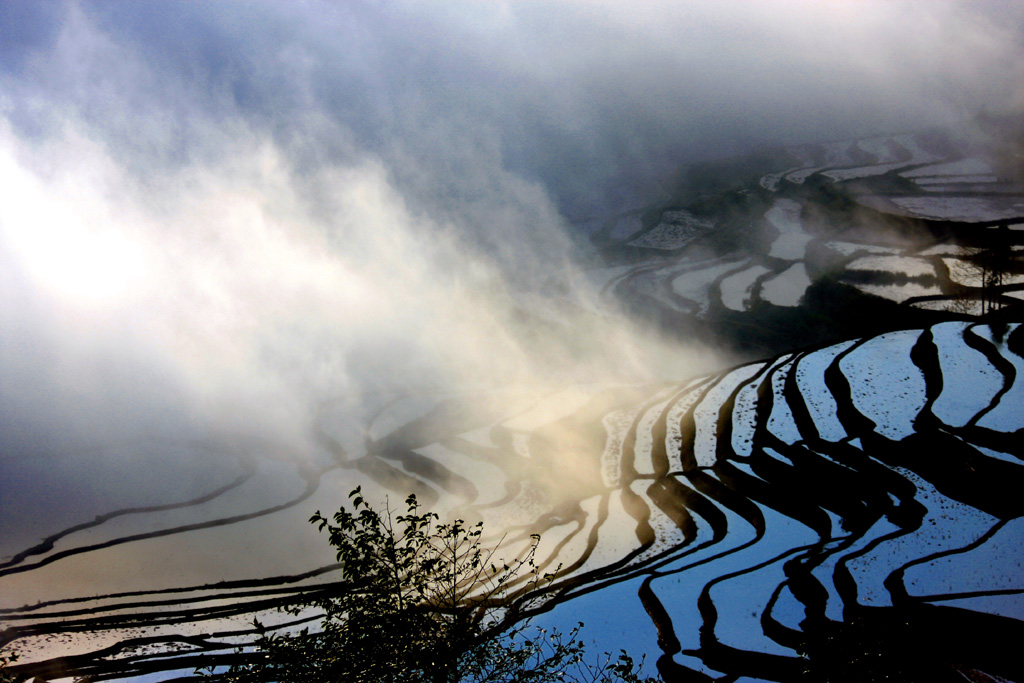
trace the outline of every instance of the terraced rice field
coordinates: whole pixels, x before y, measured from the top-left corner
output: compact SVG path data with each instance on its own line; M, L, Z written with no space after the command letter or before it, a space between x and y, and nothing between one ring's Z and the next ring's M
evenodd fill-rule
M1024 575L1020 568L1024 510L1024 330L1022 326L1024 189L988 162L907 133L796 148L749 186L700 197L609 220L599 243L607 263L589 273L595 315L625 310L673 334L723 346L741 363L676 383L493 389L478 395L369 397L357 416L340 404L325 403L314 420L319 447L309 454L281 453L253 443L215 454L207 443L176 444L165 462L147 458L145 477L134 464L148 443L121 444L73 456L62 472L88 469L96 490L74 519L48 520L44 487L9 509L16 520L0 551L0 638L23 653L22 671L43 678L189 677L195 667L245 661L254 617L271 628L294 629L315 622L315 610L292 616L277 608L343 591L331 553L305 521L313 509L333 510L357 484L372 498L399 500L411 492L445 516L480 519L509 558L525 551L533 533L541 533L540 562L556 580L524 609L550 624L630 622L622 641L671 681L790 680L842 669L861 681L891 671L913 679L1024 680L1018 656L1002 644L1024 634ZM6 465L5 478L46 482L46 463L25 460ZM189 485L147 487L153 480Z

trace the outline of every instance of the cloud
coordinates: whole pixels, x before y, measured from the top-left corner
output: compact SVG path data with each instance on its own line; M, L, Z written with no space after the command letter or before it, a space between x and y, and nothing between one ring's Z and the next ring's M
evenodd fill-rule
M458 227L413 211L394 188L381 161L323 166L312 172L297 167L271 138L254 130L224 142L222 162L184 164L138 176L103 144L69 122L61 135L34 142L21 139L6 125L0 132L0 182L12 192L0 209L0 263L5 274L2 404L8 453L27 455L40 450L62 452L140 437L228 439L259 437L295 454L314 449L312 422L321 403L341 397L354 406L365 396L428 389L436 391L573 377L589 380L645 370L646 363L631 325L569 307L545 320L522 317L523 298L560 283L561 297L571 292L579 272L568 262L557 213L539 192L526 183L506 183L523 205L497 202L479 208L482 216L511 231L526 216L551 231L533 241L514 236L508 245L486 246ZM533 284L513 276L531 273L539 279L543 263L548 272Z
M220 3L210 6L102 2L67 6L61 31L20 70L21 118L46 119L55 99L59 118L70 109L97 125L132 154L171 162L208 153L210 129L226 132L239 118L268 130L293 159L314 166L370 153L382 159L404 199L440 214L459 215L459 199L481 195L501 172L538 184L570 219L638 201L658 191L659 183L684 160L739 152L751 145L839 137L956 122L982 106L1000 109L1020 98L1021 39L1011 31L1022 12L1002 3L885 1L818 3L794 0L768 3L749 0L730 4L648 2L627 11L611 2L300 3L286 8L274 3Z
M610 0L594 2L88 3L4 6L2 21L20 30L3 46L0 171L11 198L0 207L0 263L3 273L2 404L6 452L24 453L146 433L203 435L242 432L305 445L317 403L344 393L354 406L369 392L455 383L496 383L555 377L647 377L691 367L673 343L623 320L596 313L578 263L573 222L613 214L662 197L677 169L687 161L742 152L753 147L964 122L978 110L1020 107L1023 51L1013 30L1024 10L993 2L690 2L647 2L632 8Z
M578 224L662 200L685 163L775 145L969 123L979 110L1021 112L1024 65L1019 4L961 0L812 2L808 0L481 2L255 2L69 2L1 4L0 79L0 494L0 558L115 508L187 501L245 474L238 460L260 459L259 483L217 502L217 514L269 507L304 491L306 464L329 462L316 429L319 415L330 414L332 436L357 453L369 423L383 435L402 413L375 412L401 394L455 394L520 384L548 386L677 379L713 370L727 359L680 338L668 338L604 304L588 280ZM308 562L307 537L289 534L309 512L295 509L287 521L265 519L194 549L184 534L171 560L126 546L115 553L122 565L144 567L131 580L180 582L213 565L218 572L246 556L256 574L284 557ZM43 577L27 596L104 592L122 575L96 570L90 557ZM571 455L594 446L572 428L557 424L540 432L562 476L557 488L581 477ZM348 471L339 470L320 492L325 509L346 491ZM551 421L546 408L531 411L526 431Z

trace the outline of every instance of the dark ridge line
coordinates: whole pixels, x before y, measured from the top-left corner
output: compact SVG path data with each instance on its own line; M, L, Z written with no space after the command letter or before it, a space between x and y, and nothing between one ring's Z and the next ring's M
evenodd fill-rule
M497 627L492 628L490 632L499 633L518 620L524 618L524 606L550 600L549 591L538 587L531 575L538 574L550 565L551 560L537 564L536 573L532 570L508 583L509 588L518 586L509 597L501 598L492 597L476 604L472 610L473 620L477 623L482 623L488 609L506 607L506 614ZM522 545L518 553L509 563L516 562L525 563L528 559L533 545L531 541ZM556 579L561 567L556 567L554 572L549 573ZM483 585L478 582L477 587Z
M620 275L614 277L602 287L599 293L599 298L602 300L606 300L610 297L614 296L619 297L618 288L626 279L633 270L628 270ZM638 265L631 268L639 267Z
M668 415L678 402L685 396L697 390L698 386L692 386L688 383L669 398L654 424L652 430L652 436L651 455L655 478L667 476L670 469L669 465L667 437L667 421Z
M654 578L663 578L690 570L740 552L754 545L763 539L764 533L763 523L759 528L752 524L754 534L752 538L732 548L727 549L710 556L682 566L678 566L663 570L661 568L670 562L677 563L689 555L716 545L716 541L710 540L693 547L691 551L682 554L678 557L668 558L658 566L646 572Z
M623 561L619 561L614 569L606 572L604 568L590 571L585 576L594 580L590 583L578 582L564 587L556 598L557 604L561 604L573 598L602 590L607 587L647 575L659 577L658 567L673 563L713 545L713 541L709 540L698 544L673 548L663 551L641 565L631 563L640 553L633 552ZM669 571L663 575L669 575L675 572ZM704 563L701 561L693 566Z
M884 334L889 334L901 332L919 331L923 328L919 325L912 325L907 327L895 327L891 329L887 328L883 331L868 337L854 338L836 341L826 341L786 350L782 355L788 355L804 357L825 349L846 345L857 346ZM763 360L746 362L724 369L723 374L742 367L760 362L768 362L773 359L769 358L768 361ZM966 321L974 320L974 318L947 313L948 318L942 321L947 323L949 320ZM863 255L872 255L866 251Z
M489 447L474 441L465 438L461 435L453 435L440 439L437 443L453 451L473 459L494 464L492 461L497 459L497 454L502 452L500 448L496 447ZM496 428L492 425L491 432Z
M246 630L224 631L214 633L189 636L184 634L171 634L163 636L145 636L125 639L113 645L105 647L87 654L72 656L93 661L95 667L113 671L119 668L115 664L124 662L134 666L141 662L153 662L173 664L185 653L195 652L191 650L169 650L138 655L128 658L105 660L107 656L119 654L130 649L180 643L197 647L204 651L214 651L237 647L237 644L214 642L218 638L247 636L260 632L255 626ZM314 616L274 625L266 630L275 631L309 622L320 617ZM63 658L52 658L32 664L41 664Z
M773 365L757 389L757 396L753 421L753 430L750 447L752 456L754 445L753 439L759 434L768 431L768 425L775 407L775 393L774 382L779 373L786 372L785 384L789 382L789 376L795 368L801 354L792 354L786 361ZM732 458L738 460L748 460L750 456L741 456L733 450ZM783 370L788 366L790 370Z
M156 660L168 666L148 666L141 672L158 672L183 668L179 665L183 651L171 649L153 654L146 654L115 660L95 661L109 654L114 654L133 646L165 644L179 641L199 647L205 652L228 648L237 648L237 644L210 643L210 639L230 637L251 636L259 631L255 627L242 630L219 631L193 636L175 634L129 638L102 649L69 658L81 664L73 668L68 668L69 657L60 657L24 665L25 669L37 675L57 669L58 675L63 670L65 678L69 673L79 677L95 668L105 673L101 676L89 676L97 680L123 675L139 674L137 663L146 660ZM276 630L318 619L321 615L314 615L289 622L276 625L270 630ZM148 623L124 628L148 628ZM122 662L128 664L128 668L115 665Z
M872 420L858 411L853 402L850 382L843 372L840 364L843 359L875 337L861 338L838 354L823 371L823 380L826 387L834 396L837 407L836 415L848 435L852 437L864 437L874 432L876 425Z
M688 393L685 386L667 399L661 399L657 394L643 403L641 405L622 439L621 454L619 464L619 484L621 487L624 483L634 481L640 476L636 468L636 443L639 426L649 410L663 400L671 402L672 398ZM656 442L652 441L652 449Z
M805 641L804 632L800 630L787 627L773 616L774 609L782 592L788 586L788 581L783 581L775 587L760 616L760 622L763 634L772 641L791 650L798 651Z
M697 469L683 475L690 482L694 489L728 509L751 525L758 539L764 535L766 528L765 520L762 511L754 501L748 497L743 495L727 481L723 480L720 471L725 462L714 465L711 470L716 476L711 476L706 472Z
M934 415L932 407L941 395L944 387L944 379L937 348L931 328L926 328L919 336L911 348L909 355L910 360L921 372L925 381L925 403L917 416L913 419L912 424L916 431L933 430L939 427L941 421Z
M571 532L563 537L548 554L547 558L540 561L537 565L538 570L551 566L560 554L562 549L576 537L586 526L586 514L580 505L576 504L570 516L553 512L542 515L532 522L522 525L524 534L512 542L525 542L527 538L540 535L552 528L575 522L576 528ZM589 531L583 562L588 558L596 546L596 541L600 528L607 517L607 502L608 492L601 494L601 501L598 506L598 513L593 528ZM566 574L571 573L571 569L557 565L553 575L557 577ZM503 545L504 536L497 542L496 547ZM580 563L574 563L572 567L578 567ZM562 507L568 508L569 504ZM519 582L518 578L513 583Z
M833 584L843 603L844 620L850 617L850 610L862 607L858 602L858 588L857 583L848 567L849 563L858 558L866 555L881 544L916 531L920 524L913 527L901 527L896 530L873 539L860 549L839 558L833 572ZM858 539L863 538L863 533Z
M348 454L342 445L328 432L321 420L324 409L332 403L339 403L341 400L340 396L335 398L321 401L317 406L312 420L313 426L313 432L316 442L331 454L332 459L339 465L347 463L348 459Z
M829 472L836 482L833 493L841 497L849 506L844 510L834 509L828 505L822 506L832 510L842 518L842 527L849 531L864 531L881 518L891 516L896 508L891 498L896 498L900 506L914 500L915 489L907 487L906 493L889 484L899 482L900 476L887 467L871 461L867 456L863 458L862 469L842 461L844 457L831 449L817 449L809 445L790 455L791 459L800 459L805 457L817 467Z
M498 507L514 499L520 486L518 479L518 469L508 462L515 454L512 445L512 436L509 430L500 424L494 424L489 428L488 435L494 445L489 447L465 438L461 435L450 435L438 440L438 444L469 459L492 466L499 470L505 477L505 497L490 503L473 503L466 507L476 510Z
M200 636L208 640L245 637L259 632L254 622L250 622L251 626L241 629L214 631ZM296 619L271 625L262 625L266 631L278 631L288 628L306 623L322 617L322 614L316 614L309 616L296 618Z
M696 544L681 546L665 551L634 573L634 577L644 574L657 578L668 576L678 572L674 569L664 569L668 566L676 564L691 556L695 555L720 543L712 538ZM689 567L695 567L705 563L705 560L698 560ZM724 556L732 551L724 551L715 557ZM742 547L748 547L744 543Z
M983 597L1014 595L1020 595L1024 594L1024 588L1012 588L1010 589L997 589L940 594L941 595L912 596L913 600L919 602L931 603Z
M996 296L999 304L1004 308L1020 303L1020 299L1005 296L1006 292L1022 290L1024 286L1018 285L1005 285L992 291L981 287L972 287L964 285L958 285L949 278L951 292L947 293L912 296L902 301L901 305L911 306L918 304L936 302L952 302L966 299L975 300L980 300L987 296ZM953 319L964 320L975 320L978 318L970 314L962 314L949 312Z
M275 595L297 595L332 585L332 584L317 584L310 586L300 586L292 588L267 589L259 591L246 591L219 593L211 595L199 596L183 600L159 600L89 606L81 609L35 614L10 614L15 610L9 610L4 620L10 622L51 619L64 619L84 614L115 613L144 608L177 605L183 607L211 601ZM90 599L78 598L82 603ZM334 565L336 569L342 565Z
M824 566L825 562L833 557L839 556L863 537L863 534L851 534L828 542L822 542L817 549L784 563L783 570L787 578L779 587L788 586L795 599L804 605L804 619L799 623L803 633L820 627L829 621L827 617L828 602L831 595L825 586L814 575L815 570ZM831 546L837 539L838 543Z
M555 488L563 488L575 478L579 483L577 490L582 498L607 488L602 467L602 454L608 445L608 431L602 422L604 418L628 405L635 408L635 402L623 400L639 392L633 391L606 391L589 399L584 407L574 413L543 425L532 431L529 438L530 456L524 463L535 481L546 481ZM622 439L618 484L634 481L638 476L635 463L637 434L644 420L649 418L651 408L661 402L665 402L682 390L673 383L646 389L642 405L637 408ZM582 468L574 473L558 463L564 458L558 441L565 432L573 434L577 442L570 449L570 463L578 457Z
M611 579L586 584L582 589L575 591L570 588L557 600L558 604L579 596L604 589L609 586L636 578L646 574L650 580L661 578L684 572L741 551L755 544L761 538L755 534L754 538L736 547L686 565L663 571L658 569L670 563L676 563L717 543L711 540L695 545L685 546L682 552L676 555L678 549L666 551L667 556L655 560L654 565L648 564L644 567L626 566L619 567L613 572L607 572ZM603 570L593 570L587 575L601 575ZM637 553L631 553L629 559L635 557Z
M404 496L412 493L429 507L435 505L440 496L432 486L398 468L394 467L375 455L367 454L351 462L352 466L386 489Z
M469 480L463 477L437 461L411 449L398 446L389 446L383 450L370 452L366 455L399 461L406 472L422 477L447 492L473 501L478 497L479 493L475 485Z
M1024 359L1024 322L1016 322L1013 330L1008 333L1005 339L1006 347L1010 352ZM1024 283L1017 286L1024 290ZM1024 314L1018 313L1020 315L1024 318Z
M297 498L282 504L254 512L187 525L140 534L131 535L87 546L82 546L53 554L30 565L22 565L0 570L0 577L37 569L67 557L99 550L137 541L163 537L197 530L214 528L244 521L275 513L293 506L309 498L318 488L320 475L336 466L331 466L305 476L307 484L305 491Z
M674 491L669 490L670 483L676 480L656 479L646 490L647 497L660 509L682 534L684 546L692 543L698 536L698 530L696 522L690 514L687 503L680 499L682 492L678 490ZM715 537L719 536L716 528ZM713 523L711 528L715 528Z
M757 505L728 488L723 483L699 470L695 470L688 475L679 475L687 479L693 486L692 492L688 494L693 502L698 515L709 521L714 531L712 538L695 546L684 546L684 552L671 551L659 560L649 563L650 573L661 575L676 573L675 569L659 574L661 567L681 561L686 556L720 543L723 538L728 525L726 516L711 501L715 501L738 516L750 525L755 535L748 543L741 544L740 549L758 541L763 535L765 527L763 517ZM691 566L698 566L712 559L726 555L733 551L699 561ZM683 492L692 490L678 482ZM720 520L717 525L713 522L716 519Z
M181 624L196 624L200 622L229 618L271 609L290 606L296 602L292 596L283 598L267 599L243 603L209 607L203 609L172 612L155 612L95 617L90 619L76 619L8 627L0 634L4 643L11 642L20 638L47 635L56 633L104 630L108 631L126 628L145 628ZM314 600L327 598L340 592L341 584L307 593Z
M0 562L0 570L18 565L28 557L45 553L51 550L56 542L60 539L83 530L99 526L113 518L135 514L145 514L183 508L206 503L241 485L254 476L256 468L250 464L247 471L228 484L196 498L184 502L142 507L126 508L96 516L94 520L70 527L43 539L36 545L16 554L9 560L5 562Z
M694 546L686 543L680 543L646 561L644 565L645 569L635 574L646 573L655 574L659 568L671 563L679 562L685 557L714 545L720 541L715 537ZM735 512L751 525L755 533L755 537L750 543L756 542L763 531L764 524L757 507L748 501L744 501L754 512L752 513L748 509L745 514L737 509L743 505L736 506ZM705 483L704 487L704 494L714 499L722 499L723 497L720 491L710 496L707 491L712 488ZM716 515L717 508L708 504L708 519ZM611 577L630 569L629 568L619 569L606 573ZM721 484L715 480L707 478L720 488ZM703 564L707 560L703 560L692 566ZM721 489L729 493L727 489ZM668 573L675 573L674 570ZM742 547L746 547L745 543Z
M761 619L766 636L770 625L778 636L772 638L777 643L794 650L803 649L806 644L806 634L818 629L829 621L826 615L830 593L814 575L814 570L823 566L826 560L841 553L863 536L850 534L844 537L820 542L814 545L810 550L783 563L783 571L787 578L777 586L766 606ZM805 617L799 624L800 630L787 628L771 616L774 606L782 591L788 586L793 597L804 606Z
M660 490L665 492L670 498L676 500L684 510L691 511L707 522L713 531L712 542L717 543L724 539L728 530L728 520L725 514L700 493L674 478L666 478L660 481ZM657 501L652 494L651 499ZM668 498L664 502L668 505Z
M501 544L513 545L523 543L531 543L530 539L533 534L537 533L538 520L534 520L507 527L501 535L496 534L481 538ZM514 537L509 535L514 531L518 533ZM542 529L551 528L550 527L541 527ZM557 524L553 524L550 526L557 526Z
M44 637L58 633L100 631L111 631L152 628L172 624L195 624L202 621L231 618L267 609L277 609L289 606L296 602L293 596L281 599L260 601L255 603L238 603L222 608L199 611L158 612L159 618L152 618L154 613L141 615L135 614L80 620L44 623L11 627L1 633L4 643L11 642L26 637ZM327 597L337 591L321 591ZM310 592L311 596L316 597L317 592Z
M405 391L393 395L379 406L365 421L365 426L362 431L364 450L368 453L374 451L379 444L388 440L393 434L400 433L410 425L423 420L425 416L421 415L399 425L378 439L371 438L370 434L376 423L387 410L406 399L422 398L426 395L411 391ZM431 408L435 413L446 399L438 397L428 397L432 404Z
M161 683L166 683L170 680L196 682L200 680L222 681L227 679L223 675L200 673L210 667L225 667L235 664L243 664L255 662L258 658L249 653L239 653L236 646L211 647L199 651L180 649L173 658L167 660L155 659L148 655L127 658L122 661L131 662L131 667L108 667L101 663L96 663L92 668L92 672L83 678L90 681L119 680L130 677L167 673L172 671L193 670L193 676L168 679L161 679ZM212 662L202 667L181 663L187 661L195 662L197 657L202 662ZM168 662L166 666L160 666L164 661Z
M907 162L910 163L913 161L913 154L903 145L896 140L896 136L887 136L886 145L896 158L893 163ZM911 164L917 166L923 166L927 164Z
M484 510L508 504L518 496L522 489L522 477L514 469L511 462L512 458L499 456L514 455L511 432L501 424L494 424L489 431L489 437L495 445L495 449L487 449L496 454L493 458L480 451L486 462L495 466L505 475L505 495L497 500L490 503L476 503L469 507L474 510ZM458 439L479 446L457 435L451 439Z
M651 545L646 545L634 549L619 559L600 568L592 570L580 575L571 576L563 581L548 588L541 588L537 593L553 593L553 597L539 607L531 609L523 610L519 613L522 617L530 617L550 610L555 606L571 599L641 575L643 571L632 565L633 560L648 550ZM595 545L588 545L587 558L596 546L597 533L596 528L591 530L590 542ZM607 515L607 496L602 498L603 513ZM602 576L614 577L604 581L595 580ZM580 567L582 561L573 564ZM569 574L563 570L562 574Z
M697 408L706 399L709 392L721 383L730 370L719 375L707 384L691 405L680 419L680 435L681 439L679 451L683 473L698 469L695 453L696 425L695 413Z
M784 492L791 492L794 498L830 511L858 528L866 529L886 513L893 506L887 495L876 493L876 485L859 471L833 461L802 445L791 445L779 439L764 445L779 452L794 464L789 465L770 458L760 458L751 462L751 466L760 469L757 474L777 486ZM830 521L828 536L833 534Z
M951 427L946 431L972 444L991 449L1024 460L1024 428L1008 433L1001 432L985 427L968 426L958 428Z
M721 683L732 683L737 680L738 675L728 674L720 678L713 678L706 674L680 664L674 661L671 655L662 654L656 662L656 667L660 676L665 683L713 683L717 681Z
M992 398L988 407L976 414L964 427L977 427L977 423L1000 403L1003 396L1010 391L1016 380L1016 370L1013 364L1002 356L994 346L973 330L981 324L976 324L966 327L962 335L965 343L971 348L983 354L1003 377L1003 386Z
M879 447L879 454L892 460L901 459L903 465L928 481L942 494L998 518L1011 518L1024 515L1024 500L1019 496L1024 487L1024 468L1010 462L988 457L954 435L939 431L913 433L896 444Z
M864 450L854 446L847 441L832 443L824 441L816 444L807 444L815 449L827 454L837 461L855 471L862 472L870 481L884 484L880 487L886 494L890 494L901 502L887 513L886 517L895 524L902 524L894 520L906 518L913 519L923 518L926 510L916 498L917 486L897 471L874 458Z
M498 544L528 542L531 536L538 533L542 533L548 529L565 523L565 519L557 512L551 511L529 521L517 524L510 524L499 532L483 535L482 540ZM568 518L574 521L579 516L575 513ZM509 536L514 532L518 532L516 536Z
M444 438L483 426L494 421L491 415L481 415L462 405L455 399L442 397L435 400L429 412L402 424L378 439L370 439L367 431L366 440L366 453L382 453L410 451L436 442ZM384 406L372 420L376 420L388 406Z
M514 455L510 432L499 424L494 424L489 431L489 436L496 447L487 447L464 438L459 435L445 437L437 442L442 446L478 462L482 462L496 467L504 476L503 486L504 494L496 500L485 503L475 502L462 506L456 506L453 513L469 518L475 513L479 517L481 511L493 508L499 508L509 503L519 495L522 489L522 478L519 472L514 472L511 464L500 456Z
M591 571L581 577L587 581L602 575L610 579L593 583L578 591L574 590L579 581L565 590L565 595L559 600L585 594L642 574L668 575L682 570L673 570L659 574L656 568L680 561L683 558L713 545L719 541L709 540L696 546L684 544L669 549L645 562L646 569L633 567L629 563L647 548L641 548L632 552L624 558L606 567ZM757 542L763 534L764 525L756 506L745 500L755 514L736 512L754 527L755 537L734 549L723 552L692 564L695 567L743 549ZM714 482L720 487L720 482Z
M700 306L698 302L678 294L674 291L672 284L676 278L703 269L701 264L695 264L681 269L670 268L667 274L659 278L656 283L660 290L660 293L672 307L688 315L696 317L700 312Z
M636 442L638 425L644 413L644 405L641 405L622 438L620 448L618 484L620 487L635 479L637 475L636 464Z
M883 583L893 597L895 603L897 596L901 601L920 600L921 596L910 596L906 588L904 578L906 571L912 567L959 554L966 553L976 549L992 538L1000 530L1009 523L1010 519L1003 519L998 521L987 531L974 541L960 548L948 549L913 559L892 571Z
M619 277L614 279L611 283L602 290L603 295L610 287L613 291L613 294L616 298L621 300L626 298L626 292L619 290L636 289L637 285L634 284L634 280L638 280L643 276L655 271L661 267L661 263L650 264L649 258L655 257L655 254L645 254L643 261L636 265ZM645 234L651 230L640 231ZM637 238L641 236L638 231Z
M713 668L723 670L717 663L730 662L730 669L742 668L732 664L744 661L749 663L758 662L769 664L771 669L778 667L788 670L793 666L800 666L798 659L777 655L745 651L722 644L715 635L715 628L718 618L718 613L709 592L718 584L746 574L752 573L776 563L791 555L809 550L820 545L816 543L789 549L773 557L749 567L719 576L705 584L698 598L697 607L702 619L702 625L699 630L700 648L696 651L682 651L699 658ZM723 656L726 652L730 653L728 658ZM776 680L786 680L784 677Z
M108 594L99 596L70 598L43 602L16 608L0 609L0 615L13 614L32 611L55 605L114 599L128 597L167 594L273 585L280 585L297 582L339 569L341 565L337 564L332 564L302 574L281 576L264 579L253 579L229 581L224 581L200 586L169 588L150 591L137 591ZM217 595L208 599L218 599ZM200 598L196 599L205 600L209 598Z
M677 480L670 478L652 484L648 490L651 500L671 519L680 525L672 511L671 501L673 497L680 499L676 514L682 514L692 526L684 529L684 540L682 544L676 544L676 549L667 553L664 557L646 562L647 572L653 574L655 570L670 563L677 562L690 553L709 548L718 544L725 538L728 527L725 515L707 500ZM697 515L706 520L713 529L712 538L695 546L690 545L698 538L697 528L688 510L693 510ZM664 492L666 496L651 495L652 490L656 492ZM676 552L683 547L687 552Z
M571 576L572 572L585 564L596 548L601 528L608 517L609 511L609 492L605 492L599 499L597 519L588 533L586 546L580 557L568 567L559 567L554 573L556 578L569 577L560 583L540 590L539 593L555 593L557 601L557 594L562 592L562 587L566 586L566 590L570 589L577 581L577 577ZM583 575L587 576L593 574L593 570ZM553 556L546 561L550 564L553 560Z
M196 644L200 651L189 650L190 654L175 657L171 660L145 662L137 664L135 658L127 658L116 660L97 661L92 655L75 655L55 658L42 662L19 665L16 670L13 666L11 672L22 673L36 679L48 680L73 677L77 680L88 681L98 681L136 677L170 671L188 669L195 671L209 666L218 667L252 663L261 657L260 653L235 652L222 655L203 650L201 645ZM125 666L113 666L112 662L124 662ZM179 639L188 645L189 638L184 636ZM195 677L183 679L195 681Z
M775 450L783 457L790 459L783 441L775 443L783 449L775 449L772 444L759 443L748 464L753 474L737 480L737 485L747 487L748 495L780 513L803 524L813 530L821 539L830 538L832 533L832 522L825 512L830 507L821 503L812 492L821 484L812 478L811 473L801 471L798 466L771 456L767 451ZM809 502L806 496L812 496Z
M714 470L726 485L741 495L753 501L759 502L767 507L801 523L822 538L830 538L832 527L831 518L818 506L807 507L791 497L792 491L786 491L784 486L771 483L767 480L747 473L737 468L728 461L717 463ZM752 463L752 469L756 469Z
M715 454L716 460L727 457L736 455L732 448L733 416L737 396L743 389L756 383L760 384L766 375L770 377L772 369L779 363L780 356L770 361L762 363L760 369L747 379L740 381L737 385L720 404L715 425Z
M681 643L676 635L672 621L662 602L658 598L650 586L654 576L647 576L638 590L638 596L642 606L655 627L657 634L657 644L664 654L672 655L681 651Z
M802 441L815 441L820 440L820 434L800 389L798 381L798 374L800 370L800 363L814 352L804 352L794 356L789 367L785 372L782 389L782 396L796 425ZM769 388L766 398L769 405L762 422L759 414L756 433L767 433L781 439L770 430L769 426L772 410L775 404L775 391L773 383ZM782 371L784 365L778 368Z
M632 491L629 482L619 488L621 503L627 514L637 522L635 534L642 548L646 549L656 541L656 535L650 524L650 508L639 495Z

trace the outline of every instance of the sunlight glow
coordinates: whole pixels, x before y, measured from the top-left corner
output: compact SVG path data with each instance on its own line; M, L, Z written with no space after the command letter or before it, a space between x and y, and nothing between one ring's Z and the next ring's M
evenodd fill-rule
M0 151L0 186L6 188L8 199L0 205L0 238L13 255L18 265L45 291L75 305L89 307L114 305L141 281L145 269L143 248L128 235L124 227L103 219L92 202L84 201L70 192L54 193L54 189L30 171L19 164L13 151L5 145Z

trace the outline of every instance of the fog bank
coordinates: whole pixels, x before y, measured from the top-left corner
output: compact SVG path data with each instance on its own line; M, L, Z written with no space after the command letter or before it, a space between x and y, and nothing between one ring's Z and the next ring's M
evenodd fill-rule
M598 306L579 261L576 223L662 200L683 164L771 145L925 127L967 125L980 110L1019 111L1024 73L1019 27L1024 9L995 2L748 2L647 3L629 10L614 2L300 3L14 3L0 8L0 23L15 28L0 47L0 178L7 197L0 207L1 401L5 456L65 451L113 439L159 435L234 438L241 433L305 449L317 404L343 396L352 407L389 392L546 381L640 380L685 374L714 363L705 352L639 327Z

